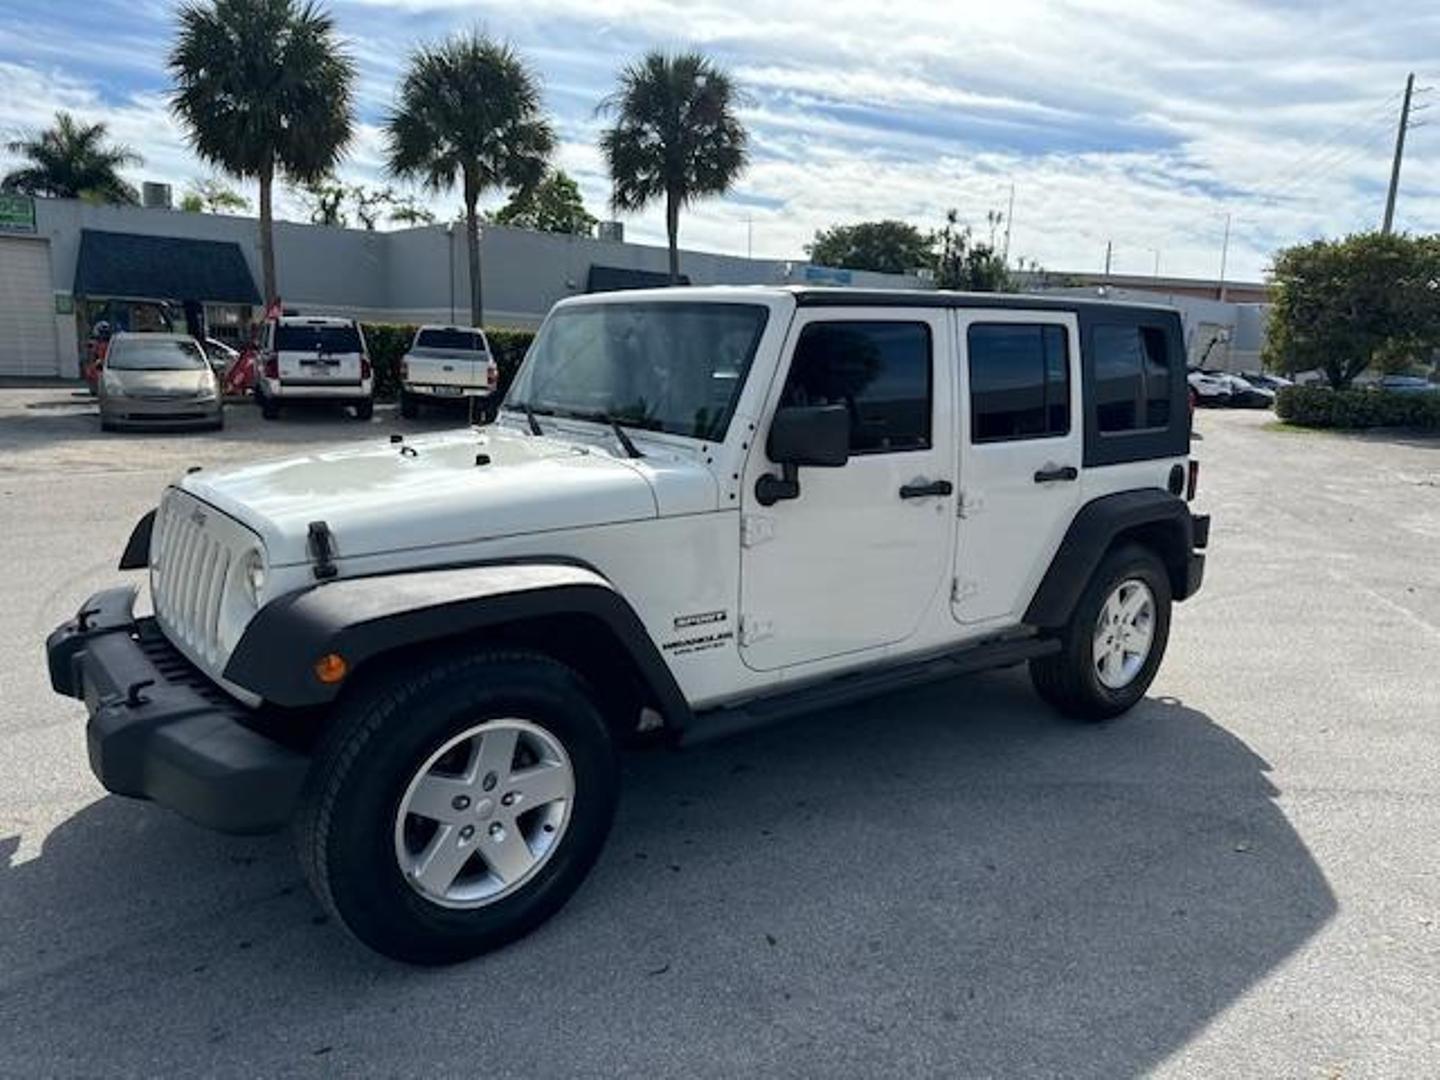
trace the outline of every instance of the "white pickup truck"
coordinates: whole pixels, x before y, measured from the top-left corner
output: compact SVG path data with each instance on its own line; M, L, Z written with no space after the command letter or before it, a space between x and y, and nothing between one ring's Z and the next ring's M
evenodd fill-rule
M618 799L617 747L639 739L684 743L966 671L1028 663L1036 691L1063 714L1096 721L1125 711L1145 694L1166 650L1172 605L1200 588L1210 520L1189 510L1195 487L1181 322L1173 309L1029 296L763 288L672 289L567 299L548 316L493 425L183 475L133 531L120 568L147 569L154 616L134 615L135 585L99 592L47 640L53 687L86 703L91 767L110 791L153 800L213 828L246 833L293 826L303 866L320 901L353 935L394 958L434 964L471 957L522 935L559 910L598 858Z
M483 331L477 328L446 326L420 326L411 346L402 359L400 370L400 412L407 418L418 416L422 401L449 401L480 398L482 408L498 387L499 369Z

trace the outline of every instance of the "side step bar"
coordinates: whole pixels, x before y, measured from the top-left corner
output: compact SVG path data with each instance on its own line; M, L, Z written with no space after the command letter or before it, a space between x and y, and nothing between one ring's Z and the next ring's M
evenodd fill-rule
M677 746L686 747L739 735L800 714L844 706L866 698L978 671L1006 667L1060 651L1061 645L1057 639L1036 637L977 645L955 652L898 666L850 674L732 707L721 707L698 713L678 738Z

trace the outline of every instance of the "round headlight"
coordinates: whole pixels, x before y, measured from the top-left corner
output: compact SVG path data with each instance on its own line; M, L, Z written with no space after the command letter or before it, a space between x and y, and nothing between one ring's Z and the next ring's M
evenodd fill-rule
M266 580L265 569L261 553L253 549L246 557L242 569L242 581L247 594L251 602L258 607L263 593Z

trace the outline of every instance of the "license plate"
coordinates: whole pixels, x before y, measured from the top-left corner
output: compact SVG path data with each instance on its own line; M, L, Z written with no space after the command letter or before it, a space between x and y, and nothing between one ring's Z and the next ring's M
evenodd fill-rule
M436 386L434 389L435 394L439 396L459 396L463 393L462 388L449 386Z

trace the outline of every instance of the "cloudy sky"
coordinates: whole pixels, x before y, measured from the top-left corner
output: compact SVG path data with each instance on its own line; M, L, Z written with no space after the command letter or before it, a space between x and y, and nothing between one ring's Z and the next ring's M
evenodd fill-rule
M1158 256L1163 273L1215 277L1227 214L1233 221L1228 277L1257 278L1275 247L1309 237L1375 227L1381 215L1401 89L1411 69L1420 87L1440 86L1440 6L1429 0L1364 3L1131 0L1127 3L786 0L334 0L329 5L360 69L358 138L340 175L356 182L383 183L379 130L411 46L472 25L515 44L539 73L562 140L558 163L578 179L592 211L603 216L609 187L594 141L602 122L593 111L621 65L647 48L700 46L730 68L750 95L743 115L753 139L753 164L731 196L699 205L682 218L682 246L781 258L798 257L817 227L891 216L933 227L949 206L979 225L1015 191L1011 253L1056 269L1099 269L1111 240L1116 272L1150 273ZM99 121L146 158L131 178L185 182L206 175L166 110L165 56L173 33L173 5L163 0L4 0L0 5L0 130L7 135L44 125L57 108ZM1411 134L1396 225L1414 231L1440 231L1440 129L1422 125ZM663 217L656 210L626 218L630 239L663 242ZM1439 91L1417 95L1421 107L1440 100ZM447 216L459 200L435 202ZM281 213L302 214L292 198Z

